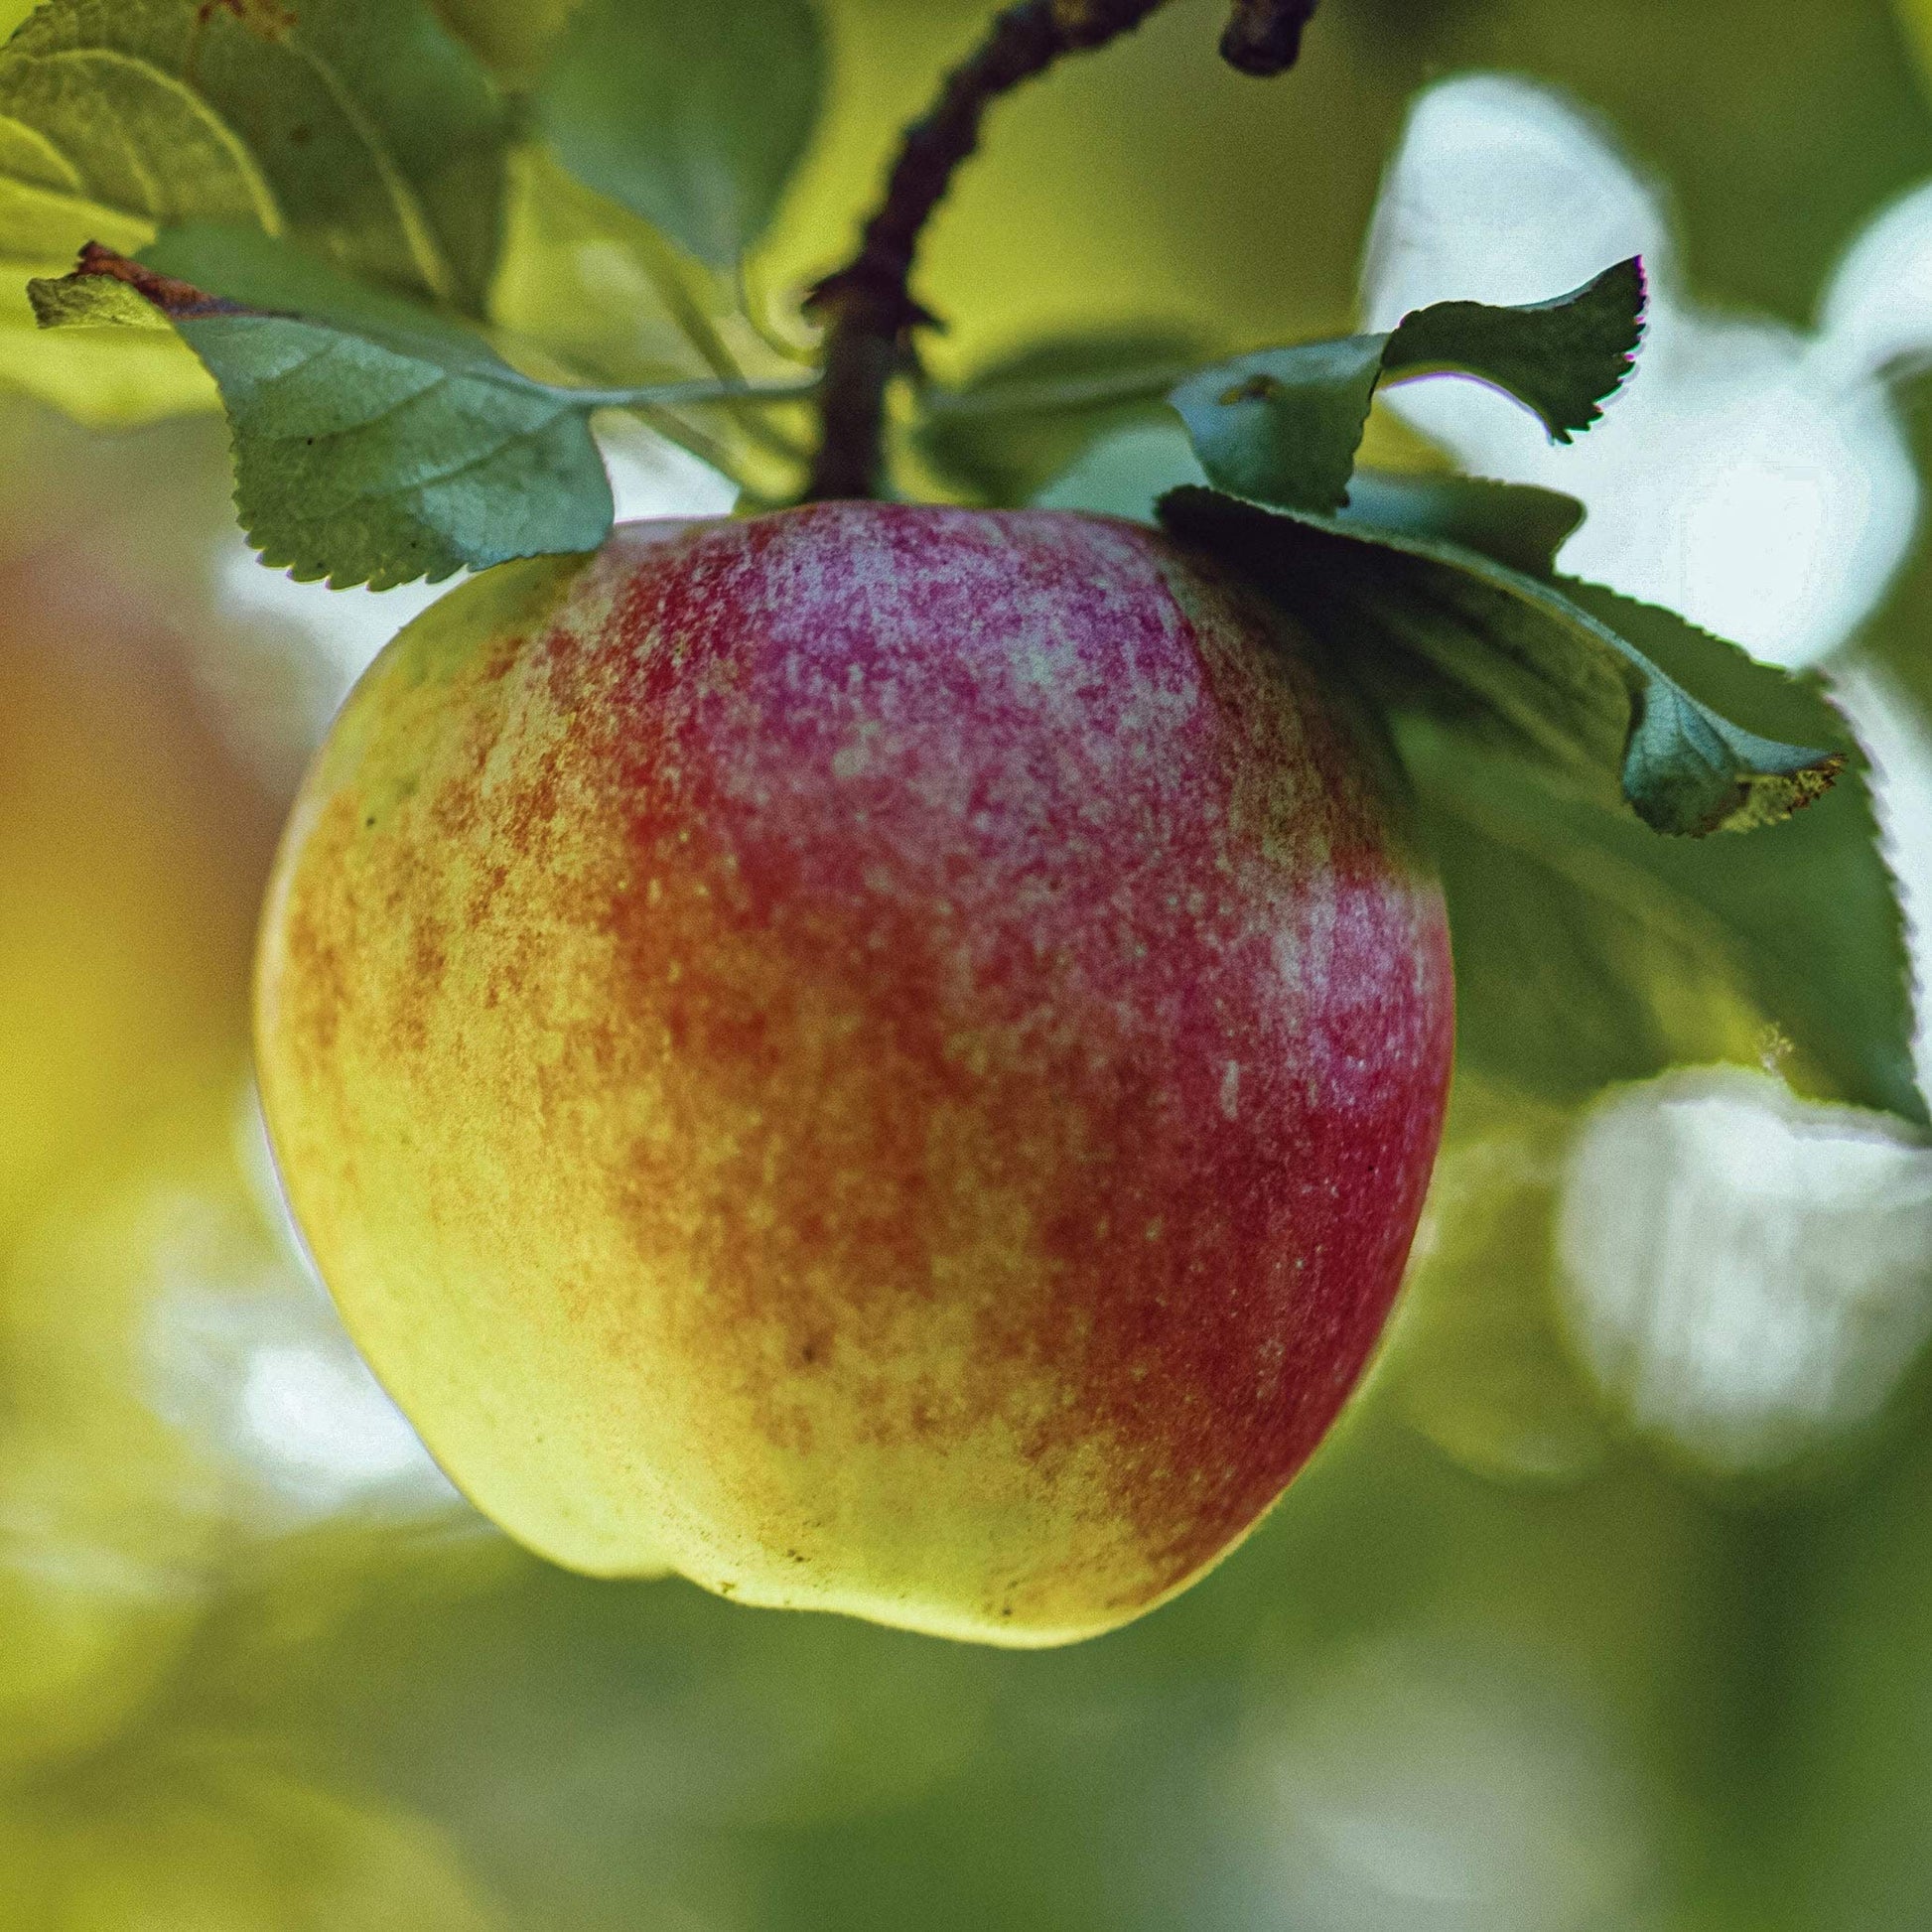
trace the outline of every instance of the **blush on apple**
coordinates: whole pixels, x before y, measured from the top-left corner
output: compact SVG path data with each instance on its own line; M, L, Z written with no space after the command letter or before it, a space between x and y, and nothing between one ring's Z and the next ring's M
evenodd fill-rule
M670 1568L746 1601L836 1609L957 1638L1048 1645L1120 1625L1196 1579L1258 1520L1314 1448L1364 1366L1396 1291L1437 1144L1450 1049L1450 977L1441 893L1399 829L1382 760L1324 694L1290 632L1212 566L1145 527L1078 515L835 502L735 522L623 526L594 558L505 566L450 596L397 637L349 700L299 800L271 894L259 972L259 1059L267 1111L294 1209L353 1335L451 1474L492 1519L557 1562L600 1574Z

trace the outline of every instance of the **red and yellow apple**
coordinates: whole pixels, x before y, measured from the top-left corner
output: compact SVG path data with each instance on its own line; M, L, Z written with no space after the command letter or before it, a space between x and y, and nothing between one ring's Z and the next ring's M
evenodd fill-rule
M1396 1291L1438 1141L1450 1047L1450 979L1441 893L1404 836L1382 763L1273 618L1213 567L1145 527L1073 514L843 503L738 521L622 526L595 557L508 565L457 591L400 633L348 701L298 801L270 894L258 981L259 1075L290 1201L354 1336L452 1476L512 1535L572 1568L614 1574L668 1567L746 1601L843 1610L933 1633L1016 1644L1064 1642L1121 1624L1187 1585L1252 1527L1314 1448L1361 1371Z

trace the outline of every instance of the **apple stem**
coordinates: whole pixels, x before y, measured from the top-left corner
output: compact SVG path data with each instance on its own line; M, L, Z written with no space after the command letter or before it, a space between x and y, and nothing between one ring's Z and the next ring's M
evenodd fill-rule
M820 441L805 493L806 501L876 497L883 480L886 398L893 379L912 366L911 338L915 329L939 326L911 295L909 285L920 234L962 163L977 149L984 114L993 101L1071 53L1096 50L1137 27L1166 0L1021 0L1000 13L978 49L946 76L933 107L906 130L880 205L863 229L860 248L852 261L814 286L806 307L825 327L823 375L819 390ZM1293 65L1317 0L1237 0L1221 45L1222 57L1244 74L1275 75Z

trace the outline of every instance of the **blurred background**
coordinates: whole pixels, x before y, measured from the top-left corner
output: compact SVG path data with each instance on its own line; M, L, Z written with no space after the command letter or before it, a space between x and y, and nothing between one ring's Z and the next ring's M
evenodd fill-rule
M858 1932L867 1927L1224 1932L1888 1932L1932 1925L1932 1154L1882 1118L1793 1097L1725 990L1655 978L1688 1062L1740 1053L1563 1105L1462 1079L1409 1289L1382 1357L1341 1427L1261 1531L1205 1583L1139 1625L1070 1651L1015 1656L716 1601L680 1582L589 1583L517 1552L460 1502L356 1358L282 1217L248 1079L245 993L254 910L282 810L346 683L429 593L332 593L261 570L232 531L223 434L192 378L80 427L19 330L0 333L0 1928L10 1932ZM1180 0L1135 39L1014 100L932 232L921 292L953 325L932 360L961 376L1050 331L1107 322L1238 347L1386 321L1421 299L1547 296L1640 246L1655 271L1651 342L1635 390L1589 440L1553 458L1526 420L1462 384L1403 400L1399 414L1476 470L1572 489L1592 511L1565 564L1665 603L1782 662L1824 665L1871 754L1907 906L1932 916L1932 556L1921 506L1932 417L1932 4L1898 0L1326 0L1295 77L1262 87L1217 68L1211 0ZM755 271L782 328L792 292L837 257L895 132L986 16L985 0L834 0L831 113ZM636 260L554 195L523 207L497 303L516 328L562 273L621 298ZM693 457L614 424L608 442L624 513L728 507L734 488Z

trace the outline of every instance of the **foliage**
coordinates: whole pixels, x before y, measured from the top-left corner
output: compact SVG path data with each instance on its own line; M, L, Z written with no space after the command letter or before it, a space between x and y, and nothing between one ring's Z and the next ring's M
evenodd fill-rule
M182 220L240 221L298 241L349 274L478 314L494 268L511 117L482 68L422 5L380 0L336 0L291 12L262 4L198 9L175 0L55 0L30 16L0 55L0 259L14 267L1 367L24 386L92 417L136 417L198 403L206 387L183 357L162 351L159 338L15 338L33 325L18 292L27 274L57 272L88 240L131 251Z
M1767 1058L1803 1088L1925 1121L1910 1054L1912 1019L1902 932L1862 773L1770 837L1718 844L1655 838L1629 819L1565 793L1529 767L1477 752L1418 720L1402 731L1405 761L1422 797L1449 900L1458 964L1458 1049L1463 1061L1522 1091L1569 1099L1690 1059Z
M1424 708L1602 793L1598 774L1616 769L1622 796L1656 832L1696 836L1773 823L1813 802L1839 774L1845 755L1816 744L1840 735L1829 709L1817 704L1801 721L1813 745L1787 745L1748 731L1702 703L1629 639L1620 605L1592 611L1586 587L1560 586L1547 573L1514 570L1472 546L1329 519L1278 515L1208 491L1183 486L1163 499L1160 512L1170 528L1230 561L1310 621L1344 666L1396 708ZM1670 641L1700 669L1733 649L1683 625ZM1742 676L1744 703L1778 705L1788 681L1754 665Z
M1666 613L1543 571L1513 570L1476 547L1334 519L1284 516L1188 486L1162 499L1169 526L1232 560L1313 631L1340 672L1374 692L1394 718L1450 893L1465 1057L1534 1090L1556 1093L1660 1069L1675 1057L1641 1014L1656 998L1645 957L1660 949L1702 954L1710 986L1740 981L1836 1093L1924 1120L1909 1056L1912 1019L1901 925L1858 757L1818 682L1774 671ZM1713 850L1643 834L1617 806L1609 773L1652 834L1748 830L1803 814L1773 842L1727 841ZM1792 746L1730 721L1740 717L1810 743Z
M167 316L216 378L235 442L236 502L244 529L266 564L290 567L295 577L381 588L537 552L593 548L612 522L611 488L581 406L569 392L518 374L474 335L427 311L411 310L252 230L186 225L151 248L149 269L96 250L76 276L34 288L43 314L61 323L120 321L131 296ZM185 278L193 273L231 293L210 299ZM299 308L300 318L276 312L283 302Z

